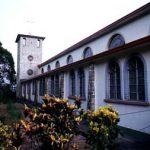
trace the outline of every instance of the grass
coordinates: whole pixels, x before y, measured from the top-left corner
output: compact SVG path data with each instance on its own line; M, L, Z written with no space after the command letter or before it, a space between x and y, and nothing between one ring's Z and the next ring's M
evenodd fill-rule
M17 103L13 103L10 101L6 104L0 104L0 121L4 122L2 123L10 124L15 122L19 120L23 117L23 113L24 107L22 104Z

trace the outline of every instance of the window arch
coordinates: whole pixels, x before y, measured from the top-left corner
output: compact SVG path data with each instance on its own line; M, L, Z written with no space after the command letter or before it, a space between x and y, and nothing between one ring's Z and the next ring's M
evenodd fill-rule
M42 75L44 72L44 68L42 68L41 71Z
M67 64L69 64L73 63L73 58L70 54L67 58Z
M51 70L51 66L49 64L47 67L47 71L50 71Z
M135 56L131 57L128 61L127 66L128 64L128 80L129 86L128 84L129 92L129 99L134 100L145 100L145 90L144 73L144 65L142 60L138 56Z
M111 49L121 46L125 44L125 41L122 35L118 34L116 34L112 36L109 43L109 49Z
M75 86L76 88L75 84L75 80L76 82L75 77L75 72L72 70L70 73L70 80L69 78L70 84L69 82L70 86L70 94L69 92L70 96L75 96Z
M93 55L92 49L89 47L85 48L85 49L83 53L83 58L87 58Z
M60 66L60 62L58 60L55 65L56 68L59 68Z
M118 63L115 61L111 61L113 62L110 62L108 67L109 73L108 71L109 75L109 98L114 99L121 99L121 92L120 77L120 69Z
M83 69L79 69L78 73L79 81L79 96L84 97L85 95L85 79L84 70Z

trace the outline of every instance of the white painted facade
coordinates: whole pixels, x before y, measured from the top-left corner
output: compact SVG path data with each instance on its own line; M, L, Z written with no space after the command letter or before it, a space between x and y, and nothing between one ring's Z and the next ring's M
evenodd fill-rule
M85 109L87 109L89 100L89 68L90 64L94 64L94 74L93 78L91 82L94 82L94 86L92 87L94 94L93 93L94 99L94 109L96 109L100 106L110 104L119 111L120 119L120 125L124 127L130 128L135 130L143 132L150 133L150 4L148 4L128 15L110 25L103 29L81 41L63 52L57 55L45 62L41 64L38 63L41 62L42 50L42 44L39 50L35 45L35 41L41 38L34 36L30 37L29 35L20 35L18 42L18 59L21 61L18 61L18 80L23 79L27 79L22 82L22 87L21 96L34 102L36 96L36 101L42 103L42 97L39 93L41 89L40 85L41 79L44 79L45 87L46 87L44 92L47 94L51 94L52 88L52 76L54 76L54 81L56 80L56 76L59 75L59 80L63 80L63 84L59 85L60 93L63 91L62 97L69 98L72 103L74 101L70 94L71 89L70 86L70 72L73 70L75 74L75 92L74 96L80 96L83 97L82 106ZM129 98L129 78L127 65L129 60L132 56L136 56L142 60L144 68L144 90L145 96L144 101L137 100L133 100ZM111 60L115 60L120 68L120 101L116 101L115 99L110 100L109 72L108 66ZM121 35L125 41L125 45L113 49L109 49L110 39L117 34ZM80 94L79 75L78 74L81 67L84 72L84 96L81 96ZM83 59L83 52L88 46L92 49L93 56ZM27 65L25 64L30 63L26 59L29 54L35 58L35 62L32 67L31 64ZM21 39L25 37L29 41L29 45L26 48L22 46ZM67 58L70 54L73 58L73 63L67 66ZM36 92L38 94L33 93L33 80L36 80L37 87ZM33 75L29 76L26 72L30 67L35 71ZM60 67L56 69L56 63L58 60L60 64ZM49 72L47 69L49 64L51 69ZM30 85L31 92L28 91L28 85ZM44 73L41 72L43 67ZM63 78L60 77L63 73ZM33 41L33 45L32 46L31 41ZM41 42L42 43L42 37Z

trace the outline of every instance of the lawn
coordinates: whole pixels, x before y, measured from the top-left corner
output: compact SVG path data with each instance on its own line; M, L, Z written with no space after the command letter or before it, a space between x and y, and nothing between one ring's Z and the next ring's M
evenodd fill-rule
M24 105L19 103L13 103L9 102L6 104L1 103L0 106L0 121L5 122L3 123L9 124L13 123L17 121L23 117Z

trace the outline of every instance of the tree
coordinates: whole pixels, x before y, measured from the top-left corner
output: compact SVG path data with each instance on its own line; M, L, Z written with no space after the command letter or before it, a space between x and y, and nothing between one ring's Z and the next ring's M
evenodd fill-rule
M4 101L4 99L11 97L11 88L15 82L15 76L14 61L12 55L8 50L3 48L2 45L1 41L0 43L0 100Z

